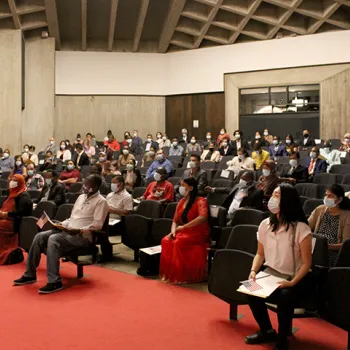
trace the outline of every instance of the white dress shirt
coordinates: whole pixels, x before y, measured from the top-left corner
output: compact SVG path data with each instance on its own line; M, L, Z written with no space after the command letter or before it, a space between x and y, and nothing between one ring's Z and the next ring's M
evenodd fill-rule
M233 214L234 212L235 211L240 208L241 203L246 195L247 197L247 190L243 189L238 189L233 199L228 211L228 214Z
M69 160L71 160L71 152L69 150L65 150L63 154L63 162ZM60 158L62 154L63 153L59 150L57 153L56 157L59 159L60 159Z
M131 195L125 190L127 189L123 189L122 191L117 193L113 192L108 194L106 198L109 207L113 209L120 210L125 210L132 211L133 209L133 199ZM114 219L121 219L120 215L116 214L110 214L110 217Z

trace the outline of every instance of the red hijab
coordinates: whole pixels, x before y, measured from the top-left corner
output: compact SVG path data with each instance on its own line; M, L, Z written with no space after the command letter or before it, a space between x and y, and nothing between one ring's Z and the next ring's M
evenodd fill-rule
M16 181L18 185L14 188L11 188L9 189L10 193L8 198L14 198L26 191L26 184L23 176L19 174L16 174L11 177L10 181Z

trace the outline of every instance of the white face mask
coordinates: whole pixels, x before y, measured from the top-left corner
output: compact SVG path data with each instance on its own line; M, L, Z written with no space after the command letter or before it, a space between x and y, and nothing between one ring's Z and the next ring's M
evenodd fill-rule
M310 152L310 158L314 159L317 158L316 152Z
M28 170L28 176L33 176L34 172L34 170Z
M27 148L25 148L24 151L24 153L28 153L29 149Z
M152 157L155 153L154 151L149 151L149 153Z
M191 140L191 143L194 144L196 143L196 140Z
M224 142L222 143L223 147L227 147L228 143L227 145L227 142Z
M21 166L22 164L22 162L20 161L16 161L16 163L15 163L17 167Z
M183 197L185 197L187 195L187 191L185 187L184 186L180 186L179 189L179 194Z
M124 155L128 155L129 154L129 150L124 149L123 152Z
M184 133L182 134L185 139L187 136L187 135L188 134Z
M210 140L212 138L210 137L212 136L208 135L207 134L206 139Z
M112 192L116 193L119 189L119 185L115 183L113 183L112 182L111 187Z
M45 182L47 186L51 186L52 182L52 179L45 179Z
M240 179L238 186L239 188L243 188L247 186L247 181L243 180L245 179Z
M263 176L265 176L266 177L270 175L271 171L268 169L264 169L262 170Z
M329 154L330 152L330 148L326 147L323 149L325 154Z
M105 161L105 157L100 157L99 160L99 162L104 162Z
M104 136L104 141L108 141L109 140L107 136L105 138Z
M4 153L3 156L4 158L8 158L9 157L9 153Z
M155 182L156 180L157 182L160 181L162 176L158 173L156 172L154 175Z
M29 151L29 155L33 155L35 153L33 151Z
M133 136L136 137L139 135L136 133L134 133Z
M127 164L126 167L127 171L128 169L129 171L134 169L134 166L131 164Z
M289 162L290 166L296 168L298 164L298 161L295 159L291 159Z
M173 141L175 142L172 143L173 147L177 147L178 143L178 142Z
M265 131L264 134L264 136L268 136L269 134L269 133Z
M161 135L157 135L157 139L161 139L163 137Z
M191 168L195 168L196 167L196 163L192 161L191 161L188 163L190 169Z
M348 144L349 142L350 144L350 139L346 138L344 139L344 143Z
M225 132L224 131L220 131L220 134L223 135L224 135Z
M240 139L240 134L235 134L235 138L238 139Z
M156 160L161 161L164 159L162 154L158 154L156 157Z
M167 139L166 135L165 137L164 135L162 138L163 141L166 141Z
M278 145L278 140L273 140L273 144L276 145Z
M130 143L128 144L132 143L132 139L127 139L127 141L126 139L127 143Z
M151 138L147 138L147 142L150 142L148 143L152 142L152 139Z
M261 136L260 135L256 135L255 138L255 139L259 140L257 139L261 139Z
M268 202L268 209L269 209L271 213L276 214L280 211L279 204L280 206L280 201L279 199L275 197L271 197L269 201Z
M337 204L336 204L334 199L332 198L324 198L324 206L325 204L328 208L332 208L336 207Z
M60 148L63 150L65 150L66 146L65 145L61 145Z
M18 182L16 181L10 181L9 183L9 187L10 189L15 188L18 186Z
M244 160L244 155L238 155L238 159L240 160Z
M286 140L286 144L291 144L291 140Z

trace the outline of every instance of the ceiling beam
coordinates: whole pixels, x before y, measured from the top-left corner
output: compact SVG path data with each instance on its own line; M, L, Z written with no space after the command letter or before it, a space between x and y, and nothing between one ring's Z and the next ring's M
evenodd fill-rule
M147 13L149 4L149 0L142 0L139 12L138 19L134 36L132 52L137 52L138 50L139 44L143 29L145 20Z
M58 20L57 11L56 0L45 0L46 15L49 29L49 32L50 36L55 38L55 44L56 50L60 50L60 36Z
M119 0L112 0L111 3L111 7L109 24L109 28L108 45L108 50L110 53L113 49L114 39L115 32L115 29Z
M85 51L86 51L87 47L87 0L81 0L81 14L82 32L82 50Z
M15 2L14 0L8 0L8 5L9 5L13 20L15 28L16 29L21 29L21 25L20 22L18 14L17 16L17 11L16 7Z
M170 6L170 8L161 33L158 48L158 53L165 53L168 48L175 29L180 17L182 11L185 5L186 0L173 0Z

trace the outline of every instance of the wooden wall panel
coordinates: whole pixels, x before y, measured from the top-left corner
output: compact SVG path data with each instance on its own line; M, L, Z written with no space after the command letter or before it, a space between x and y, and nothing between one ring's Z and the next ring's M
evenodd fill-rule
M200 139L205 139L206 131L211 131L216 136L225 123L225 100L224 93L209 93L207 94L199 94L179 95L166 97L166 131L169 136L181 136L181 128L187 128L190 136L193 135ZM199 128L193 128L193 120L199 120Z

